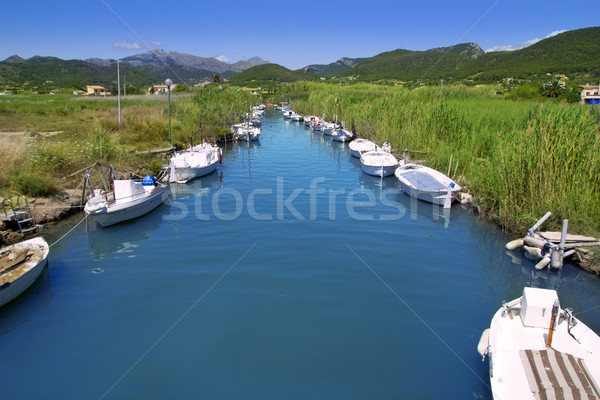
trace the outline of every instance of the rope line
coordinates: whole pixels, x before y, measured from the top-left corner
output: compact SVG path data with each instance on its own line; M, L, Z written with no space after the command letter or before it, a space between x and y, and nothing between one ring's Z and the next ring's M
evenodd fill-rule
M83 219L82 219L72 228L70 230L49 246L50 247L52 247L63 239L68 235L84 221L87 219L88 215L86 214Z

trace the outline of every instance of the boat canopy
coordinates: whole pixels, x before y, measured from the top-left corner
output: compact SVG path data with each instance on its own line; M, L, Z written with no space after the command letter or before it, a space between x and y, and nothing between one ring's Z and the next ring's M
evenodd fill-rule
M140 183L133 180L114 180L114 189L116 204L121 204L126 203L141 197L145 195L146 191Z

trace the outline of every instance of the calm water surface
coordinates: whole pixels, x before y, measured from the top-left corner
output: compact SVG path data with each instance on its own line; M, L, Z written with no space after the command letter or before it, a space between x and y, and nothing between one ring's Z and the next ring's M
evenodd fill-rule
M509 239L492 224L455 205L447 216L437 207L414 201L399 191L395 178L378 179L362 174L358 160L351 158L347 145L331 141L271 112L264 121L260 143L225 146L224 161L218 172L188 184L173 186L170 202L138 220L103 229L90 219L50 249L49 268L27 295L0 310L0 379L2 399L135 399L196 398L211 399L490 399L488 368L476 351L478 339L502 301L520 296L525 285L558 289L562 305L581 311L600 305L600 279L569 265L560 274L533 270L533 263L503 249ZM595 331L600 333L600 308L578 315ZM47 235L51 244L68 228Z

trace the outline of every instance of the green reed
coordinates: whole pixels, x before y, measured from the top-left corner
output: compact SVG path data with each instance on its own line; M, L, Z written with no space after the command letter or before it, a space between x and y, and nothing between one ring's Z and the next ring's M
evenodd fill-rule
M426 164L452 176L475 195L475 204L486 211L506 230L521 232L529 227L548 210L554 213L548 227L556 230L564 219L570 219L570 230L595 234L600 232L600 141L598 108L576 104L513 100L507 100L488 87L437 87L408 90L396 87L379 87L365 84L339 87L320 84L302 83L288 86L285 93L280 93L280 100L287 101L301 113L326 114L326 119L332 119L334 110L349 129L353 121L358 134L381 143L389 139L396 154L401 155L404 149L423 151L427 154L409 153L413 159L426 159Z

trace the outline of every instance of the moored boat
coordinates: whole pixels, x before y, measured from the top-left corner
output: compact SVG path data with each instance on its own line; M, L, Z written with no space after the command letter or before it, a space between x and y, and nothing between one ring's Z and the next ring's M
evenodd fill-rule
M330 136L335 129L339 127L337 124L329 122L324 122L323 121L321 130L325 136Z
M100 192L86 202L84 210L87 214L93 217L101 226L106 227L112 225L131 219L136 218L148 213L153 210L166 200L169 194L169 187L163 184L158 184L153 176L147 175L142 182L133 180L113 180L113 190Z
M371 151L363 153L360 158L361 168L366 174L382 178L393 175L399 164L398 160L391 154L380 150Z
M377 144L367 139L359 138L352 141L349 146L352 157L360 158L362 153L370 151L374 151L378 149Z
M402 190L407 194L415 198L435 204L442 205L446 208L450 206L462 189L460 185L444 174L434 169L419 164L411 163L407 163L398 167L395 171L395 175L398 179Z
M331 136L334 141L343 142L347 142L351 141L354 137L354 135L349 131L345 129L340 129L332 131Z
M210 174L216 170L218 164L221 160L221 149L217 146L207 143L203 143L177 153L172 156L169 165L169 182L186 182L193 179Z
M494 399L600 399L600 337L582 322L574 316L573 311L567 308L562 310L556 290L525 287L521 297L504 304L494 315L489 328L484 331L478 345L478 351L484 357L488 355L491 387Z
M49 246L43 237L37 237L0 249L0 307L8 303L17 297L25 291L37 280L47 263L47 258L49 251Z

